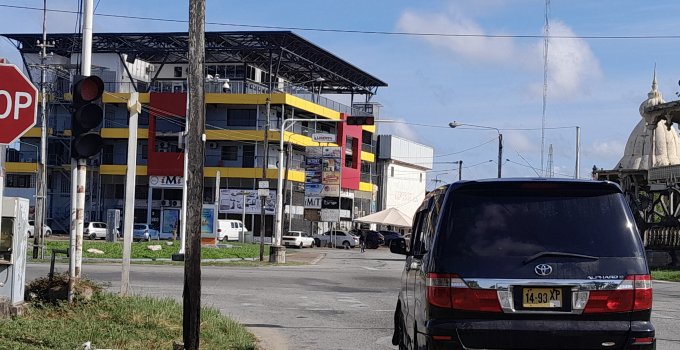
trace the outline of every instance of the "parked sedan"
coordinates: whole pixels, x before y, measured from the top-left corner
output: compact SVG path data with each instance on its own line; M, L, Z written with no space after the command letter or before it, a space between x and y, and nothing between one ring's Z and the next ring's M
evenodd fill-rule
M382 234L376 231L367 231L366 236L366 248L372 249L376 249L380 246L385 244L385 240Z
M85 222L84 225L83 236L88 238L92 240L99 239L106 239L107 229L107 224L103 222ZM120 233L116 228L115 232L116 238L120 237Z
M386 247L387 246L389 246L392 239L395 239L404 238L403 236L398 233L394 231L390 231L382 230L384 231L379 231L384 237Z
M307 247L314 247L314 240L310 236L303 232L299 231L289 231L283 235L282 240L282 244L285 246L293 246L298 247L301 249L306 246Z
M27 230L28 236L32 238L34 235L34 224L35 226L34 220L29 220L28 223L28 228ZM52 235L52 231L50 227L46 225L43 225L43 229L46 237Z
M331 232L335 238L336 246L342 246L346 248L355 247L359 244L359 237L355 236L347 231L342 231L339 230L335 231L328 231L321 235L316 235L312 236L317 246L324 246L331 242Z
M160 239L160 232L152 227L150 224L134 224L133 229L133 241L149 241L152 239L156 239L156 240Z

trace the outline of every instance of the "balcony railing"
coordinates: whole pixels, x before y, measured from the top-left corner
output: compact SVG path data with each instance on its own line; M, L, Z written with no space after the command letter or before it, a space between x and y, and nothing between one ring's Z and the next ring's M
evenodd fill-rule
M286 93L317 104L341 113L344 113L355 116L370 116L371 114L343 104L311 92L305 88L289 83L279 83L274 85L273 93ZM224 82L205 82L205 93L211 93L248 94L269 94L269 89L267 85L253 82L233 81L228 81L229 88L224 88ZM150 88L150 92L177 93L184 93L188 91L187 80L164 80L162 81L156 81ZM144 92L149 83L131 83L105 83L105 89L109 92L116 92L127 93L135 91L135 84L140 92Z

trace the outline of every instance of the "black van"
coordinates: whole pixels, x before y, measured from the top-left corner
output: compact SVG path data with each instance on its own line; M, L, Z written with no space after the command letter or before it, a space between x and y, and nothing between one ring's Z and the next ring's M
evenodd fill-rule
M545 179L493 179L461 182L438 188L428 194L414 217L412 240L408 246L403 238L392 240L391 252L406 255L406 263L394 319L395 325L392 343L402 349L621 349L647 350L656 348L655 330L650 321L652 302L651 278L640 236L620 188L612 182Z

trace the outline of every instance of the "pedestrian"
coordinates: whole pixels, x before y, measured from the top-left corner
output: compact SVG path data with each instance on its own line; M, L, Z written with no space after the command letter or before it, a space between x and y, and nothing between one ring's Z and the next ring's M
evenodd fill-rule
M361 229L359 237L360 245L360 252L363 253L365 252L366 238L366 231Z

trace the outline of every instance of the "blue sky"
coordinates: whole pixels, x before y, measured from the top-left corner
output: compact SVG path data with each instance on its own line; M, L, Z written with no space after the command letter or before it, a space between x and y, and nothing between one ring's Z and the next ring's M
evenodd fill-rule
M541 38L461 38L295 31L300 35L388 83L389 88L380 88L373 100L384 105L380 117L411 123L438 125L442 128L425 127L399 123L381 126L381 133L393 132L435 148L435 156L461 152L453 155L436 157L436 171L449 173L438 178L447 181L455 181L455 165L444 163L464 160L463 178L483 178L496 176L497 132L493 130L444 128L453 121L499 128L505 137L503 176L533 176L533 172L519 156L518 151L533 167L540 168L543 67L543 44ZM546 124L548 128L578 126L582 128L580 176L588 178L592 165L612 169L621 157L628 136L640 119L638 108L650 90L654 66L658 72L659 88L666 101L675 100L680 76L680 39L551 39ZM546 2L540 0L420 1L280 1L234 2L207 0L207 22L288 27L432 33L521 35L542 35ZM677 35L680 28L677 15L680 5L677 1L552 0L551 5L551 34L571 36L652 36ZM188 1L162 1L96 0L98 13L177 19L188 19ZM573 177L575 158L575 128L546 130L545 161L549 144L553 144L555 173ZM95 16L94 29L100 32L187 31L187 24L101 17ZM0 33L41 32L42 12L0 7ZM48 13L48 32L73 32L75 27L74 15ZM0 44L0 56L19 63L17 52L4 39ZM48 0L48 8L76 10L77 0ZM41 7L42 1L0 0L0 4ZM243 27L208 25L207 31L253 30ZM463 152L488 141L485 145Z

